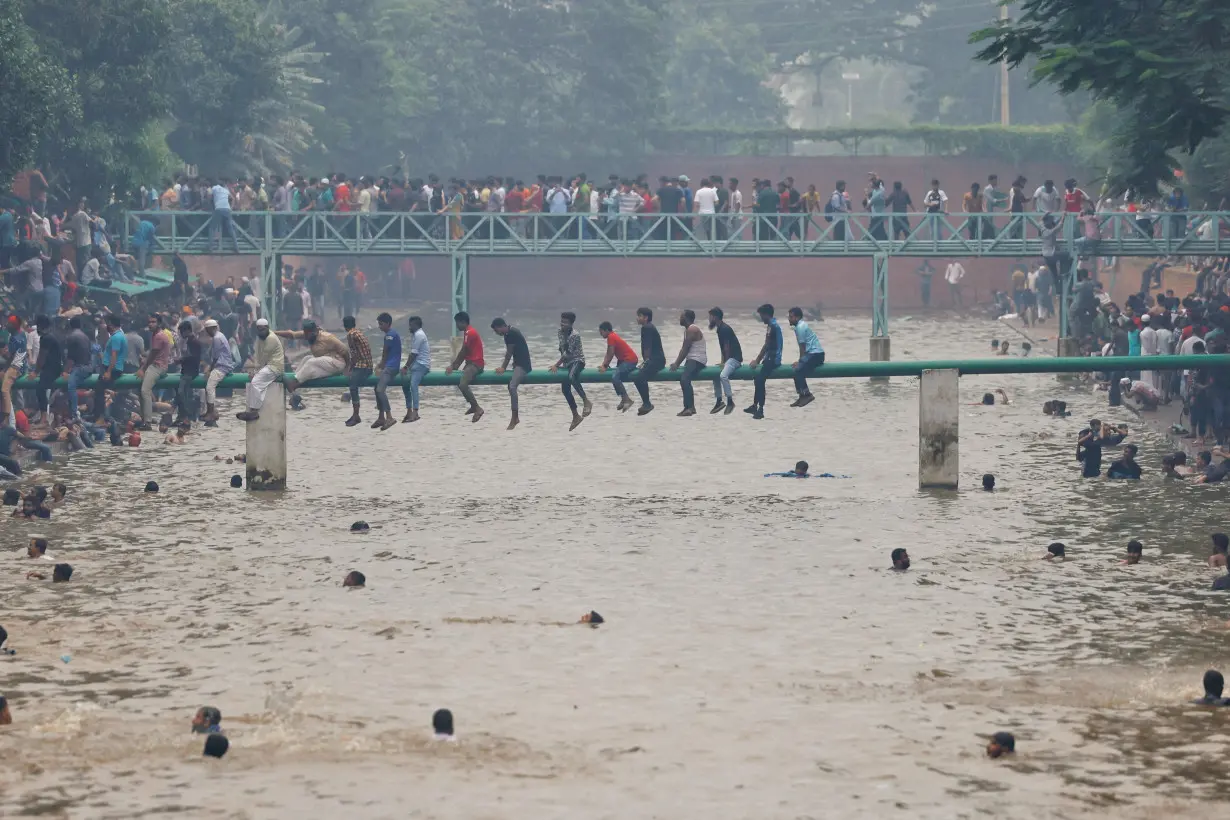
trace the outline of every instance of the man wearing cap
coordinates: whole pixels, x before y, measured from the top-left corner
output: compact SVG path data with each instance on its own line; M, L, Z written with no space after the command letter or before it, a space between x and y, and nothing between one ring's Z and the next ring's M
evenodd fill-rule
M256 332L257 338L254 351L255 370L246 389L248 410L237 414L237 418L242 421L250 422L259 418L259 413L270 385L282 377L285 366L285 356L282 344L279 338L270 332L268 320L261 317L256 323Z
M348 346L331 333L320 330L313 320L304 320L301 331L277 331L278 336L288 339L303 339L310 345L310 355L303 360L294 374L286 379L286 389L292 394L300 384L324 377L343 373L349 359Z
M203 324L209 341L209 346L204 356L206 365L204 372L206 379L206 413L204 419L205 423L216 423L218 416L216 409L216 388L223 378L233 372L235 365L229 342L220 329L219 322L210 318Z

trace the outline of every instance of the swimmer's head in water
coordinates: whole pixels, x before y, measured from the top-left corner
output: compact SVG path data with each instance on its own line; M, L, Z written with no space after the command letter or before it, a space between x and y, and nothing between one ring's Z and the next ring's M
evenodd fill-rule
M982 478L982 488L987 491L991 491L995 489L995 477L991 474L985 474Z
M995 339L991 339L991 349L996 350L994 349L998 349L999 345L999 340Z
M343 587L356 587L360 588L365 587L365 578L364 574L358 571L350 571L345 577L343 583Z
M991 393L984 393L981 402L984 405L990 406L995 404L995 396Z
M7 700L4 696L0 696L0 725L9 725L12 723L12 719Z
M35 558L45 555L48 546L45 538L32 538L28 547L28 557Z
M1022 349L1027 353L1032 352L1032 345L1028 342L1024 342L1022 345Z
M438 710L433 714L432 721L433 730L437 736L446 736L450 737L454 735L454 722L452 713L449 709L443 708Z
M359 520L352 523L350 530L352 533L367 532L371 529L369 525L366 521Z
M894 570L907 570L910 566L910 559L906 548L895 548L891 554L891 558Z
M230 486L233 488L241 488L243 485L243 481L241 475L236 474L231 477L230 482Z
M222 718L220 711L216 707L208 706L199 708L192 721L192 731L195 733L207 733L220 731L220 725Z
M1054 403L1051 401L1046 401L1043 406L1043 413L1048 416L1054 414Z
M73 573L73 569L71 565L66 563L58 563L54 565L52 578L53 582L69 582Z
M800 461L795 464L794 473L797 475L808 475L809 465L806 461Z
M1010 344L1007 340L1001 341L1000 352L1003 353L1007 353L1009 350Z
M1048 560L1057 559L1063 559L1065 556L1065 544L1058 542L1054 542L1048 546L1048 555L1044 557Z
M1143 553L1143 545L1137 540L1128 541L1127 548L1127 556L1126 563L1133 564L1139 563Z
M222 758L227 752L229 748L229 742L225 736L219 733L209 734L204 745L203 755L216 758Z
M1224 677L1218 670L1209 670L1204 673L1203 680L1203 684L1206 696L1218 698L1222 696L1224 688Z
M1227 554L1230 549L1230 538L1224 533L1214 533L1211 537L1215 553Z
M155 493L159 492L159 486L155 481L150 481L145 485L144 492L149 493Z
M1130 459L1134 459L1138 452L1138 446L1129 444L1123 448L1123 452L1124 458Z
M19 491L15 489L7 489L4 491L3 502L5 506L17 506L21 500L21 496Z
M997 758L1007 754L1013 754L1015 751L1015 739L1012 733L1000 731L994 734L991 738L986 749L988 757Z
M591 611L582 615L579 622L596 626L605 622L605 620L597 611Z

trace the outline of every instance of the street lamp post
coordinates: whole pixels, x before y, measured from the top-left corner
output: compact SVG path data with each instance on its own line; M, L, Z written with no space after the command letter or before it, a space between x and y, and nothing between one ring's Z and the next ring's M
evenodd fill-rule
M852 72L843 72L842 79L847 82L847 119L852 121L852 113L853 84L860 79L860 74Z

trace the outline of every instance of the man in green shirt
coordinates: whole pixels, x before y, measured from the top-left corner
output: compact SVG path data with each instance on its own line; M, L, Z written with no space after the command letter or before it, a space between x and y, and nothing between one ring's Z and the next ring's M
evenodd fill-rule
M760 180L760 189L756 196L755 210L757 214L757 238L764 240L776 238L777 234L773 229L777 225L781 202L780 197L769 180Z
M285 356L283 347L279 338L271 332L268 321L263 318L256 321L256 340L253 353L255 366L255 371L246 389L248 410L237 414L237 418L242 421L251 422L259 418L259 410L263 405L269 386L274 382L281 379L285 370Z

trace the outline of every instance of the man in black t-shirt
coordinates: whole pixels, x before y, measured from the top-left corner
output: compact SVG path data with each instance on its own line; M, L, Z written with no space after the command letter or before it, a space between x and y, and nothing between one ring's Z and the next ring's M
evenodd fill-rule
M655 232L655 239L666 239L668 235L672 238L679 238L685 235L678 220L674 215L682 212L685 195L677 186L677 180L664 178L660 180L662 184L656 193L659 200L660 212L667 217Z
M709 312L709 327L716 332L722 368L718 377L714 379L715 405L710 413L716 413L724 409L726 414L732 413L735 408L730 377L742 364L743 355L739 341L733 329L724 321L722 308L714 307Z
M497 318L492 321L491 326L494 332L503 338L506 348L503 364L494 371L497 375L504 374L511 360L514 370L508 386L511 406L511 419L507 429L512 431L519 422L518 386L532 369L528 345L521 331L507 324L503 318Z
M653 410L648 387L648 380L665 368L665 356L659 332L652 322L653 311L649 308L643 307L638 309L636 319L640 327L641 351L641 364L633 381L642 401L642 406L638 410L638 415L645 415Z

